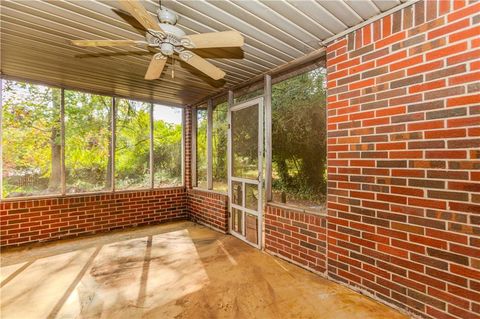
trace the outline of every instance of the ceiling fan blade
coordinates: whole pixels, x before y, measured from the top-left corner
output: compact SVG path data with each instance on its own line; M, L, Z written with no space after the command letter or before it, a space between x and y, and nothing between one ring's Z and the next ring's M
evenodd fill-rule
M217 48L195 49L191 49L191 51L203 58L212 59L218 59L216 58L225 59L243 59L244 57L244 51L239 47L234 47L230 48Z
M154 52L146 51L129 51L125 52L115 52L97 53L93 53L79 54L75 55L75 58L81 58L79 59L88 58L97 58L108 57L129 56L140 56L152 55L153 53Z
M131 14L137 21L141 23L143 27L148 30L154 30L159 32L164 33L155 18L150 15L150 14L142 5L138 0L123 0L119 2L124 10Z
M133 27L137 32L143 36L144 36L146 31L147 31L144 26L139 23L134 17L127 12L123 10L119 9L112 9L112 11L116 14L123 20Z
M109 47L114 46L129 46L136 45L141 43L140 41L128 40L72 40L71 42L72 44L77 46L92 47L101 46L99 47L105 46Z
M198 49L205 48L212 48L235 47L241 47L244 43L244 38L239 32L235 31L225 31L223 32L216 32L199 34L195 34L182 37L182 45L187 48L194 48Z
M199 56L190 51L182 51L179 55L180 59L199 70L215 80L220 80L226 75L225 72Z
M167 61L167 57L162 55L161 53L156 53L152 58L146 73L145 75L145 79L148 80L154 80L159 78L164 68Z

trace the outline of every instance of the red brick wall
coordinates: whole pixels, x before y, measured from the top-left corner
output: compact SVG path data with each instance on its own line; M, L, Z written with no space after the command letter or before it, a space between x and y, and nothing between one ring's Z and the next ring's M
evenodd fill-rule
M187 191L188 211L191 219L196 222L205 225L226 233L228 230L228 196L226 195L213 192L196 189L190 189Z
M191 219L224 232L228 231L227 208L227 196L219 194L192 189L191 172L191 126L192 116L190 108L185 108L184 143L184 181L186 188L162 189L155 190L123 192L98 195L84 195L4 201L0 203L0 246L4 247L73 237L124 228L139 226L180 219Z
M187 107L185 110L185 132L185 183L187 190L187 207L190 219L201 224L206 225L222 232L228 232L228 196L214 192L205 190L195 189L192 188L191 166L192 138L192 109Z
M328 168L329 172L328 201L328 277L369 292L384 301L423 316L435 318L479 318L480 306L480 92L480 1L422 1L386 17L330 44L327 50L328 82Z
M185 183L187 190L187 207L190 219L201 224L206 225L222 232L228 232L228 196L226 195L210 191L192 188L191 168L192 136L193 132L192 131L192 108L186 108L185 113L186 116L185 121Z
M326 216L322 216L291 210L270 205L266 205L264 217L265 229L265 250L316 272L323 273L326 271Z
M11 246L34 242L54 240L137 226L146 225L187 218L186 201L186 194L184 188L172 188L159 190L137 191L104 194L100 195L83 195L53 198L16 200L17 201L0 201L0 247Z

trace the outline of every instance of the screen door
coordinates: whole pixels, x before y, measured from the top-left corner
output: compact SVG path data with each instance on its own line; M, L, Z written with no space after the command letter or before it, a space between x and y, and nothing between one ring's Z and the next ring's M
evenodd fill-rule
M258 98L233 106L229 111L229 166L229 198L230 202L229 209L229 225L230 233L256 247L261 248L262 228L262 214L263 210L262 199L262 188L263 174L262 170L263 146L263 98Z

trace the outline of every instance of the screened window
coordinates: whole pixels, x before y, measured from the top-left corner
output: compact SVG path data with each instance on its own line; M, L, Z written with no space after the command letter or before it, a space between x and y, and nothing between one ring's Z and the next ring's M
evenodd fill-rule
M227 165L227 149L228 127L228 103L224 102L215 106L213 111L212 128L212 171L213 189L218 191L227 192L228 179L227 172L228 172Z
M196 158L194 171L196 174L196 186L202 188L206 188L225 193L228 191L228 126L228 112L229 108L227 99L224 97L216 101L212 101L212 107L207 107L203 105L196 109L194 119L196 126L196 137L195 152ZM258 97L263 94L263 87L261 89L235 97L234 103L238 103ZM254 118L253 123L258 123L258 114L245 114L248 122ZM242 153L241 156L245 156L247 146L240 149ZM211 144L211 153L209 157L209 153L209 144ZM211 140L208 139L211 132ZM235 142L234 146L239 146ZM234 148L234 154L240 155L236 153ZM237 159L240 160L238 157L232 156ZM257 178L258 173L254 176Z
M325 70L321 68L287 79L272 86L272 195L274 201L296 205L316 210L324 209L326 189L326 108Z
M104 96L95 95L73 91L65 91L65 157L66 193L75 193L107 190L111 189L112 160L110 155L112 149L111 126L112 98Z
M231 120L232 128L231 132L232 140L232 176L249 179L258 179L258 169L259 129L258 125L259 111L259 107L254 107L250 108L244 108L234 112L231 115Z
M147 188L151 186L150 173L150 103L145 103L123 99L118 99L116 105L116 138L115 161L115 177L116 189L122 190L129 189Z
M197 114L196 119L196 169L196 178L197 176L196 186L202 188L207 188L207 109L197 109L196 114Z
M61 90L44 86L12 81L2 81L2 184L2 194L3 198L53 194L61 192L61 119L60 115L61 105Z
M239 94L234 94L234 103L237 104L262 96L264 93L263 87L261 88L247 93Z
M182 109L159 105L154 105L153 112L153 161L154 181L155 187L166 187L179 186L183 184L182 177Z
M181 108L177 108L68 90L21 82L2 80L0 117L1 133L1 198L7 198L92 192L112 191L114 182L116 190L140 189L183 186L183 112Z

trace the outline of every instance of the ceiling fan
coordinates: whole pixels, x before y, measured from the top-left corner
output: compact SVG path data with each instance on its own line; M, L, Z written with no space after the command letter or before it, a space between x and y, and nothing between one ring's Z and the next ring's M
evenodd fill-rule
M145 45L160 50L152 58L145 75L145 80L154 80L160 77L167 61L167 58L177 54L181 60L204 73L215 80L219 80L225 77L225 72L188 49L201 49L216 48L241 47L245 41L243 37L238 31L227 31L188 35L176 25L178 18L176 14L160 6L160 8L157 12L159 24L137 0L121 0L119 2L125 11L132 15L147 31L145 35L145 41L123 40L71 40L72 45L87 47L103 47L120 46Z

